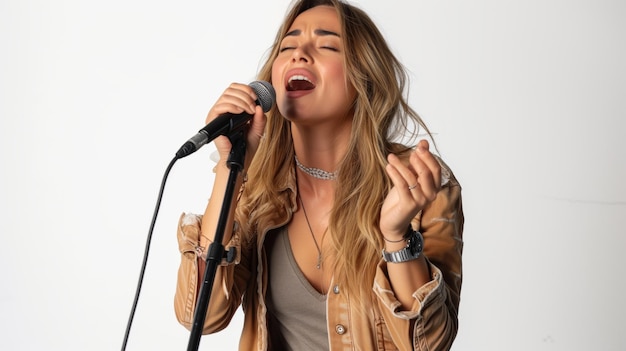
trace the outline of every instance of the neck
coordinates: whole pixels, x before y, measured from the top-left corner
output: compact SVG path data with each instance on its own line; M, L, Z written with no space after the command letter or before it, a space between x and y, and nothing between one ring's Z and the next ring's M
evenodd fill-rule
M292 123L292 134L295 152L298 159L303 166L310 168L316 168L328 172L335 172L338 170L340 163L345 155L350 137L350 130L349 125L343 127L335 125L333 129L315 127L317 128L299 126ZM303 172L302 175L310 177Z

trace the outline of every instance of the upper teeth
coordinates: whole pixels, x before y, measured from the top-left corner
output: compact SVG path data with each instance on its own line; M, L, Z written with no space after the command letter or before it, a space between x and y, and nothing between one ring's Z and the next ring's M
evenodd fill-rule
M289 78L289 82L291 82L295 80L302 80L307 81L311 83L312 83L306 76L300 75L295 75Z

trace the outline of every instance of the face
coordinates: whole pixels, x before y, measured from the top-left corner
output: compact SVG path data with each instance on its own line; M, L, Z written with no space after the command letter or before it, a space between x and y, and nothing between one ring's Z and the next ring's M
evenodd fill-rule
M313 121L344 121L349 119L353 103L356 96L353 86L347 84L344 63L344 52L341 29L338 17L334 8L327 6L317 6L302 13L297 17L280 44L279 53L272 66L272 80L277 96L277 105L282 115L290 120L305 123Z

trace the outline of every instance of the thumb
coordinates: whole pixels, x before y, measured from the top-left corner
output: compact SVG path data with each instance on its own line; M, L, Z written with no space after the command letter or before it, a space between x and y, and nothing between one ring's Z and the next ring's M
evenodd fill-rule
M263 135L264 135L267 118L264 113L261 107L257 105L255 108L255 112L253 117L250 122L248 136L248 143L255 151L258 146Z

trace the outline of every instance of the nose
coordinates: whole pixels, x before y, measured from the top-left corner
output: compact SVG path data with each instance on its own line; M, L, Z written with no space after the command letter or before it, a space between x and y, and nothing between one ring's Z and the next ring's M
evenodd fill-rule
M299 62L310 63L312 60L310 56L306 50L305 47L300 46L293 50L292 57L292 62L294 63Z

